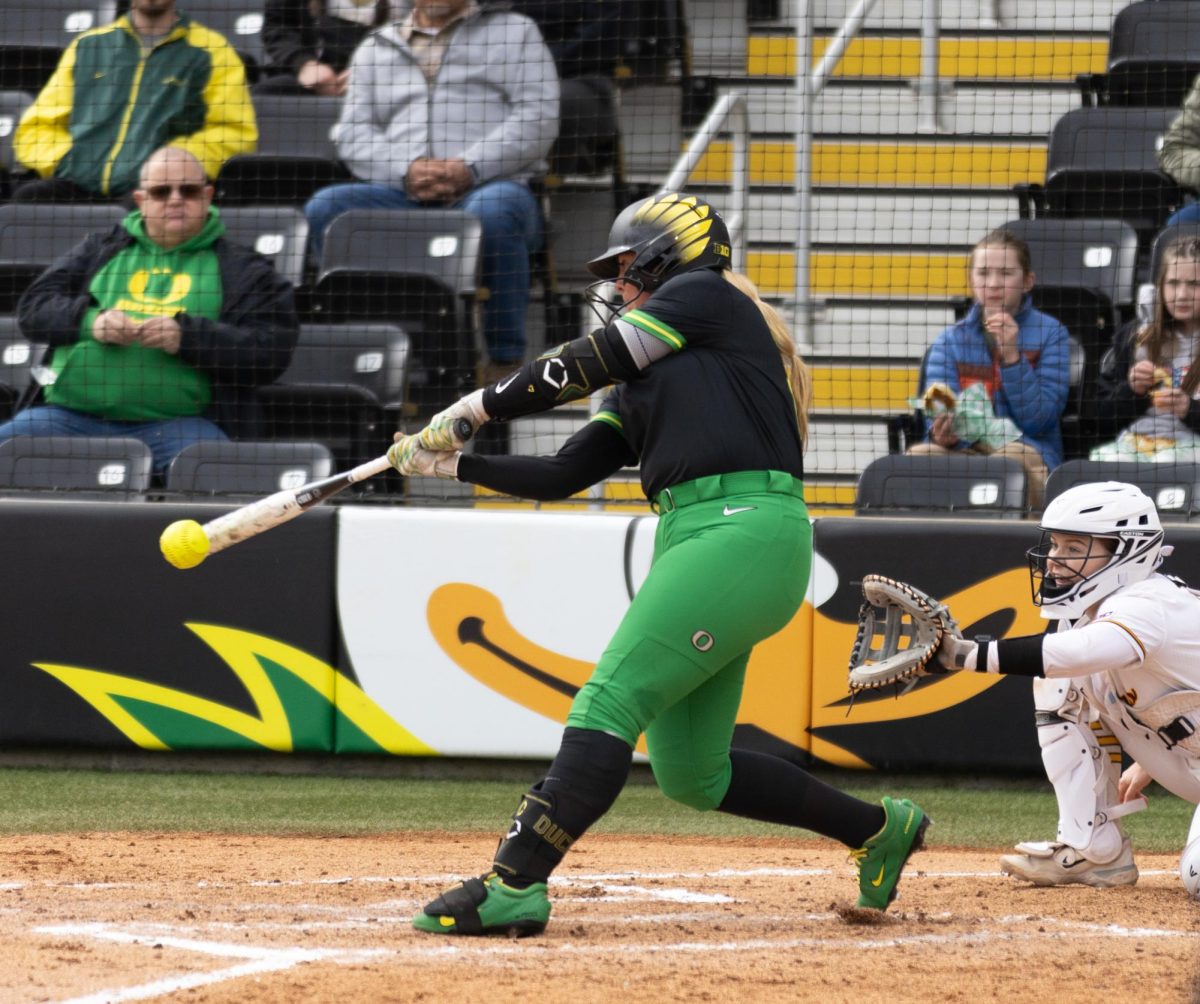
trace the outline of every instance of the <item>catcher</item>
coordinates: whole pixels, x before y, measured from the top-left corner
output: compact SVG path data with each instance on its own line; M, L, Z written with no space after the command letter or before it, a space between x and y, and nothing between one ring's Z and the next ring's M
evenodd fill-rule
M1033 598L1045 618L1059 621L1057 633L999 640L963 640L945 608L910 587L892 583L889 590L864 581L864 590L875 603L865 616L852 660L851 688L855 690L956 670L1033 676L1035 719L1043 763L1059 804L1058 830L1054 841L1022 843L1001 859L1002 872L1042 886L1082 884L1099 888L1134 884L1139 879L1130 844L1119 818L1147 806L1143 792L1151 780L1191 803L1200 803L1200 594L1156 570L1169 552L1154 503L1136 487L1119 481L1080 485L1056 497L1043 513L1041 542L1029 552ZM1180 861L1179 874L1191 898L1200 898L1200 808L1194 815ZM883 643L873 649L865 639L883 622ZM1117 743L1135 760L1122 774Z

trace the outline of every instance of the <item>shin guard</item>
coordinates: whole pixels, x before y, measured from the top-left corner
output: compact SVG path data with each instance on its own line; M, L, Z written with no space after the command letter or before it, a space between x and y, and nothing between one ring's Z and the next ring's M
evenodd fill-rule
M625 741L598 731L567 728L559 751L545 778L524 795L515 813L508 832L500 843L493 864L494 869L504 880L517 884L545 881L575 841L610 808L624 786L632 760L632 750Z

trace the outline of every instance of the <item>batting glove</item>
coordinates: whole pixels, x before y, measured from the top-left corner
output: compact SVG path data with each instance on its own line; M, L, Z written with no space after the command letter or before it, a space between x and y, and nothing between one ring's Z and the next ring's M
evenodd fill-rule
M457 451L432 451L421 448L418 436L396 433L394 443L387 452L388 459L392 465L401 475L408 476L416 475L456 480L459 460L461 454Z
M456 426L460 419L466 419L473 433L490 419L482 404L483 390L479 389L434 416L426 427L417 434L421 448L432 451L448 451L461 449L465 442Z

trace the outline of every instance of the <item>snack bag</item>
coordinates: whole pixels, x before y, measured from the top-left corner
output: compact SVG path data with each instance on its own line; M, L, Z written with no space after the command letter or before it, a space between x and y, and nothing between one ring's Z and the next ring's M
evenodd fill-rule
M1020 439L1021 431L1011 419L996 417L984 383L973 383L959 394L952 421L952 429L962 439L970 443L980 444L994 450L1000 449L1006 444Z

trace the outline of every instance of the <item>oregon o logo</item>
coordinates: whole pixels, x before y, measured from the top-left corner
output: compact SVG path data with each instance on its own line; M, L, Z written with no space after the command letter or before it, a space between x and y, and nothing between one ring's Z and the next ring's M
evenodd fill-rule
M700 630L693 635L691 640L694 647L701 652L706 652L711 649L714 643L712 635L705 631Z

